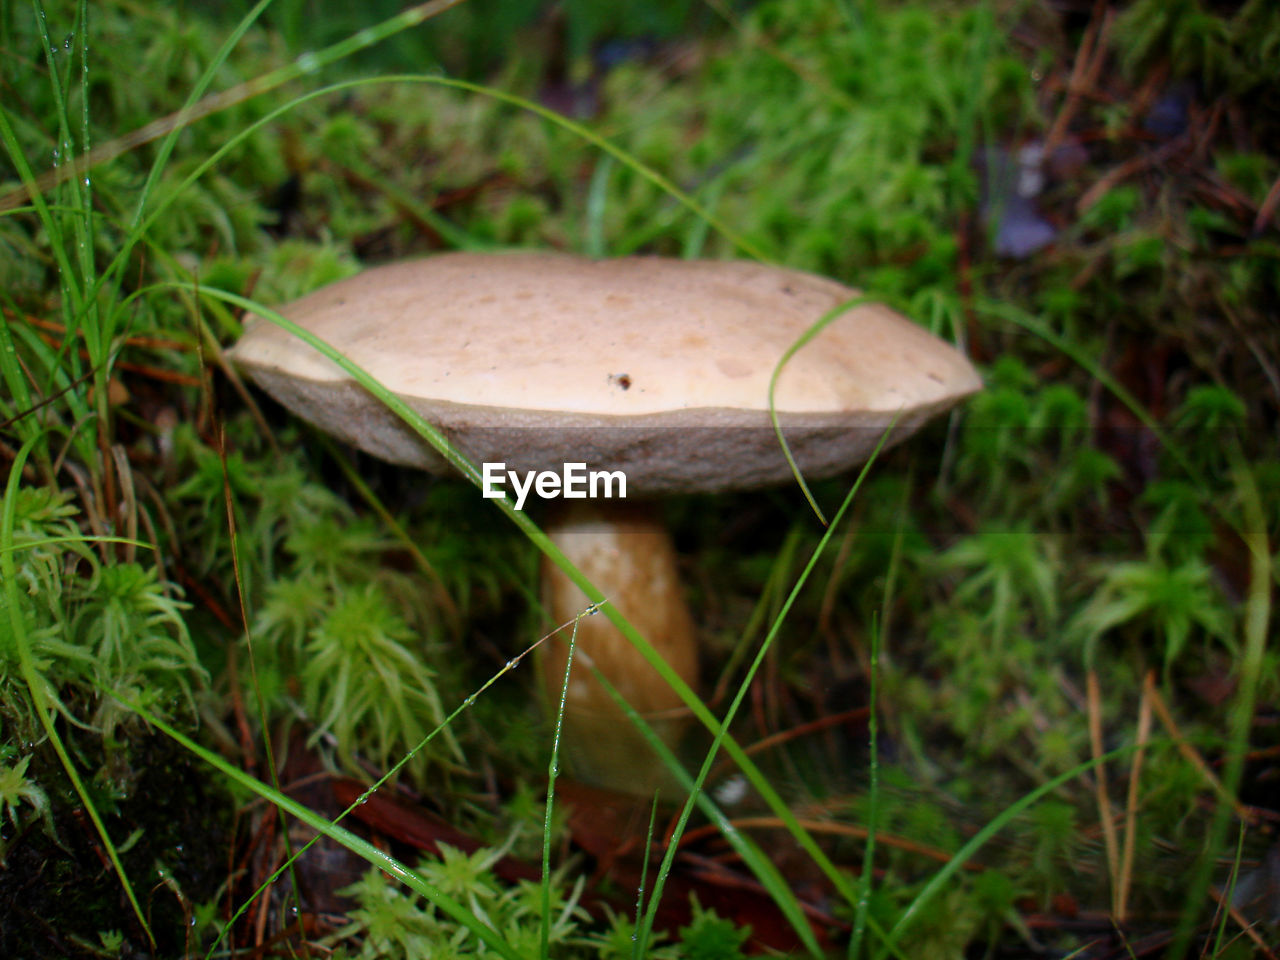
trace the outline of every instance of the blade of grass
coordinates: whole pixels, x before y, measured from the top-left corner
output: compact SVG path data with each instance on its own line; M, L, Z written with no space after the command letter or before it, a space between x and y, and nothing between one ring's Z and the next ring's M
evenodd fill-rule
M651 814L646 834L641 865L641 874L636 897L636 911L633 930L638 931L642 922L650 861L652 853L659 803L659 794L655 791L651 806ZM641 960L639 950L640 945L639 938L633 938L632 960Z
M556 715L551 755L548 766L548 786L544 817L542 854L540 958L547 960L549 954L551 890L551 844L555 789L564 713L568 695L579 624L582 618L595 613L597 608L593 605L574 619L568 643L568 650L562 687Z
M85 308L86 292L75 281L77 274L67 252L61 216L56 214L66 208L61 205L50 205L34 188L34 176L10 123L8 113L0 102L0 138L21 181L32 189L32 206L47 235L49 247L58 270L66 335L61 348L56 353L58 360L48 367L57 376L73 381L81 380L79 353L71 346ZM92 440L75 431L73 438L79 446L82 458L86 463L93 460ZM91 367L90 374L98 383L97 396L106 397L105 380L97 370ZM87 337L96 337L97 331L93 324L86 329ZM47 452L42 450L37 455L42 461L47 459ZM61 361L65 357L70 370L64 370ZM73 217L77 211L73 206L69 212ZM43 437L44 433L32 434Z
M855 960L861 953L862 942L869 917L868 913L872 884L879 806L878 754L877 735L878 731L876 706L880 642L880 635L877 621L873 620L871 628L871 651L868 729L869 755L869 775L867 821L867 834L852 933L846 954L849 960Z
M1180 447L1166 434L1144 406L1079 345L1060 335L1038 319L1013 304L982 301L974 304L976 311L1004 320L1035 334L1064 354L1086 371L1124 405L1154 435L1161 445L1174 459L1192 481L1202 488L1209 486Z
M449 593L439 573L423 553L400 522L393 516L381 499L357 472L350 460L327 435L320 434L318 438L323 448L337 465L345 478L397 540L401 548L408 552L417 566L432 583L435 603L440 607L449 625L450 634L460 639L462 628L461 614Z
M498 248L498 244L475 237L453 223L415 195L389 181L376 170L372 164L350 159L343 165L346 170L386 196L393 204L418 223L436 232L451 248L473 251L488 251Z
M67 77L61 77L42 0L33 0L32 5L45 58L55 107L57 130L54 165L65 164L71 173L64 187L66 214L56 219L57 228L49 232L51 244L62 248L67 242L64 221L70 226L71 240L77 253L74 270L60 266L59 275L67 344L83 339L93 373L97 437L102 459L101 474L110 477L106 451L109 445L108 384L110 369L108 354L112 335L110 327L111 310L101 310L96 296L89 296L87 290L95 286L94 225L89 177L81 175L71 133L71 118L66 93L70 82L71 60L67 58ZM77 14L77 26L81 37L82 105L82 148L87 149L89 96L88 91L88 6L81 0ZM114 493L108 488L108 503L114 505Z
M702 257L710 224L706 219L698 218L690 225L681 247L681 257L685 259L694 259ZM709 209L714 209L723 194L727 180L723 177L715 177L708 183L703 191L705 206Z
M827 521L821 509L816 502L802 474L783 433L775 402L777 383L785 366L797 352L809 343L838 317L853 308L873 300L867 296L858 296L838 305L827 312L807 329L780 357L771 374L768 391L768 405L771 422L777 439L794 477L811 508L822 524L826 527Z
M1263 925L1256 921L1251 923L1234 904L1235 893L1238 881L1246 832L1245 825L1241 824L1239 830L1228 882L1226 889L1220 892L1211 888L1210 892L1217 902L1218 914L1217 930L1212 951L1209 950L1207 941L1202 955L1215 958L1223 955L1225 933L1228 919L1234 920L1244 933L1254 944L1256 949L1265 960L1275 960L1276 954L1264 941L1257 929Z
M586 225L584 243L584 253L589 257L595 259L603 258L607 253L604 230L604 219L608 184L617 161L610 155L605 155L599 159L593 172L588 190L586 208Z
M1015 819L1061 786L1102 764L1131 752L1135 747L1131 745L1086 761L1049 780L1010 805L975 834L924 886L888 933L888 946L898 945L904 934L922 918L925 909L942 890L948 886L967 861L975 856L980 849Z
M847 952L848 960L856 960L860 953L866 926L871 925L883 943L887 941L887 933L874 923L868 912L873 881L874 857L880 801L878 751L878 712L877 707L880 652L889 633L889 624L904 542L907 492L911 486L910 479L904 489L881 604L881 614L872 622L871 643L871 661L869 667L870 686L868 700L869 775L867 826L867 837L855 911L854 929Z
M5 322L0 325L0 375L8 389L8 398L0 397L0 428L6 427L16 422L20 441L25 441L40 433L40 426L35 420L20 416L18 412L32 409L34 402L22 366L18 359L16 347L10 329L10 323L6 317ZM48 467L45 462L41 467Z
M787 533L782 543L775 551L768 575L744 627L720 670L720 675L713 689L712 702L719 703L726 694L729 682L750 650L757 634L782 598L795 561L795 556L806 532L796 524Z
M58 220L43 196L35 187L35 178L30 165L10 124L8 112L0 102L0 139L4 144L10 160L21 182L32 192L31 203L43 227L48 234L50 251L61 274L70 277L75 275L62 239L63 234ZM73 287L69 294L75 298L70 308L74 315L79 315L81 307L80 291Z
M205 70L193 83L185 103L174 116L185 119L172 123L158 146L154 160L139 193L139 197L132 219L132 224L135 228L141 220L148 200L152 194L167 164L181 132L191 121L196 105L243 36L258 19L273 0L260 0L241 19L214 54ZM93 155L90 151L87 159L93 163Z

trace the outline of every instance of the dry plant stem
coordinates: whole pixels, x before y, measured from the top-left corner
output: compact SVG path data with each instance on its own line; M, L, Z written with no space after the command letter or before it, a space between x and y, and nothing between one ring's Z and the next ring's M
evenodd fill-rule
M1172 140L1154 151L1134 157L1120 164L1105 174L1078 199L1076 206L1076 215L1083 215L1116 186L1143 170L1166 161L1179 151L1188 148L1189 139L1184 135Z
M1146 688L1150 693L1151 704L1162 724L1180 752L1189 763L1198 770L1212 790L1222 799L1229 803L1237 816L1244 822L1251 825L1256 825L1257 817L1251 808L1243 804L1228 792L1222 782L1196 750L1185 738L1155 685L1154 678L1150 678Z
M952 859L953 853L877 830L875 835L876 843L900 849L945 864ZM797 822L811 833L855 838L865 840L869 835L868 828L834 821L809 818L797 818ZM755 829L767 829L786 830L786 824L776 817L760 816L739 818L729 821L733 827L740 830ZM686 847L720 832L720 827L716 825L706 825L693 829L687 830L680 841L681 847ZM964 869L973 872L982 872L989 868L977 862L968 861L963 864Z
M131 540L136 540L138 532L138 507L134 488L132 467L125 450L119 443L112 443L110 450L111 456L119 482L119 491L120 501L117 506L117 514L113 519L119 526L119 521L123 519L125 528L124 535ZM136 557L136 548L131 544L117 546L117 553L123 553L124 562L133 562Z
M870 708L864 706L833 714L828 714L811 721L768 735L746 747L742 751L745 756L752 756L762 753L795 740L818 733L825 733L844 724L867 720L870 714ZM714 782L732 772L736 765L732 758L727 756L720 759L707 778L708 782Z
M1106 784L1106 767L1099 760L1104 754L1102 732L1100 690L1096 669L1090 668L1087 678L1088 722L1093 759L1098 762L1095 778L1095 788L1100 821L1104 839L1109 876L1111 881L1113 913L1119 914L1120 892L1120 860L1118 843L1109 795Z
M1240 909L1229 902L1222 892L1210 887L1209 892L1217 904L1219 909L1226 909L1229 915L1253 943L1261 955L1269 960L1276 960L1277 955L1272 948L1268 946L1257 929L1258 922L1250 922Z
M1164 92L1168 85L1169 65L1167 60L1163 59L1154 64L1145 74L1145 79L1133 94L1129 102L1129 116L1134 117L1144 117L1150 111L1158 96Z
M1083 92L1094 88L1106 55L1106 44L1113 18L1113 11L1108 8L1105 0L1096 0L1090 22L1080 46L1068 84L1067 97L1045 140L1044 155L1048 158L1061 142L1078 110Z
M1140 775L1146 746L1149 740L1152 716L1152 692L1155 688L1155 671L1151 670L1146 674L1140 703L1136 739L1136 747L1131 766L1126 805L1123 851L1114 911L1116 922L1123 925L1127 915L1127 903L1132 883L1132 872L1136 840L1136 819L1139 802Z
M236 393L244 407L248 410L258 429L260 435L266 438L275 456L279 459L283 454L274 432L252 394L246 386L238 370L227 360L225 352L210 333L205 325L201 322L201 329L206 341L212 352L214 361ZM206 400L210 409L212 408L212 396L206 379L205 385ZM202 367L206 367L208 363L204 349L198 347Z
M1259 209L1253 227L1253 234L1261 234L1280 206L1280 176L1271 187Z

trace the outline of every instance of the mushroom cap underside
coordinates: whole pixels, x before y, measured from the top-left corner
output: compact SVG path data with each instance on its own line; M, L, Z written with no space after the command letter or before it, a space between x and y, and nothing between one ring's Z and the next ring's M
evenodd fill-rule
M280 309L281 314L320 337L395 392L475 462L505 461L510 469L548 469L567 462L584 462L592 469L624 471L634 493L751 487L783 482L791 475L769 417L769 384L779 361L817 323L831 313L830 321L792 354L778 378L773 407L802 471L813 478L833 474L863 461L892 422L891 439L899 439L982 384L969 362L954 348L881 304L864 303L836 312L859 292L812 274L748 262L631 258L597 261L559 254L485 254L457 253L375 268L317 291ZM256 318L231 354L258 384L299 415L335 435L392 462L438 470L444 463L423 440L329 359L274 324Z

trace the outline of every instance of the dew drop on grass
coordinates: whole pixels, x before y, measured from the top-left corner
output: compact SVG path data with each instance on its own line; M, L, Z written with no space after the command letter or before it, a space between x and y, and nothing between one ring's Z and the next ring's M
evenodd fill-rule
M518 661L513 659L506 662L506 670L513 670L516 668Z
M296 64L301 71L305 73L310 73L314 72L319 68L320 64L319 58L313 53L308 52L300 55L296 60Z

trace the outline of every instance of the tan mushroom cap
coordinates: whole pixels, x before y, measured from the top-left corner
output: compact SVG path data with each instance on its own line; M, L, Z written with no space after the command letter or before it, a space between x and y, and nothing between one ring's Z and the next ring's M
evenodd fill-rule
M786 481L791 473L775 440L768 414L768 383L778 359L826 312L858 295L856 290L811 274L749 262L630 258L598 261L546 253L453 253L366 270L281 308L280 312L348 356L438 427L475 462L505 461L510 469L557 469L562 463L585 461L589 469L624 470L630 493L753 487ZM864 460L895 416L897 440L982 385L974 369L958 351L885 306L867 303L842 313L787 363L774 396L784 432L807 477L832 475ZM270 322L256 319L232 352L233 359L285 406L333 434L393 462L438 470L442 462L419 437L325 357Z

